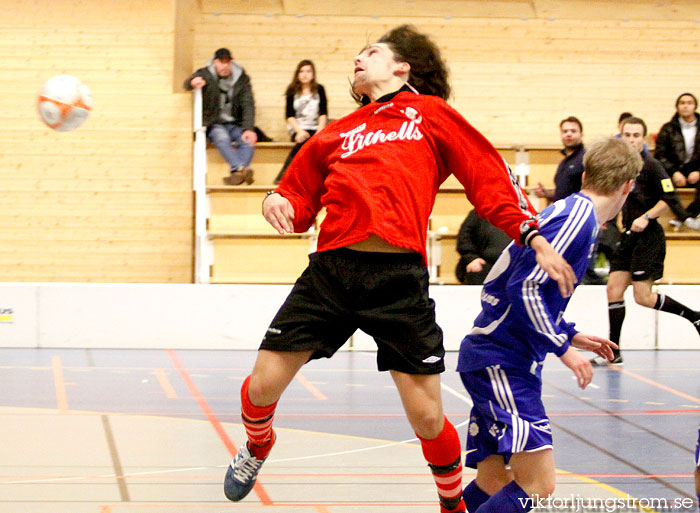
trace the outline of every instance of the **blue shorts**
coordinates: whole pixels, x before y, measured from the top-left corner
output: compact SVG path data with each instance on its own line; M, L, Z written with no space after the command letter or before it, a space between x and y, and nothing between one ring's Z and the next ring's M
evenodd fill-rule
M552 447L552 433L541 398L541 382L538 377L526 371L504 370L498 364L477 371L460 373L461 378L474 403L470 416L466 448L465 466L476 468L476 464L492 454L502 455L507 464L514 452L532 452Z

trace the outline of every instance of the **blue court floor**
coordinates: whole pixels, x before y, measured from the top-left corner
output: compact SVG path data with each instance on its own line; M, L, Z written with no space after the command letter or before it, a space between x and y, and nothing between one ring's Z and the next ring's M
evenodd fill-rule
M239 419L239 387L255 361L254 351L0 349L0 513L40 513L203 512L225 510L240 512L351 513L438 512L434 487L389 375L377 372L373 353L343 351L330 360L315 361L304 367L281 400L276 415L278 442L262 472L256 491L239 504L226 502L221 489L223 472L245 436ZM544 399L554 432L554 449L558 473L556 497L562 500L548 511L577 511L563 506L563 499L598 499L608 505L586 511L698 511L693 478L695 446L700 422L700 351L626 351L624 366L596 369L593 384L583 391L578 388L571 372L554 358L544 368ZM470 402L454 369L457 355L451 352L442 382L445 410L464 442ZM472 469L465 469L465 484L474 477ZM632 508L630 496L640 501Z

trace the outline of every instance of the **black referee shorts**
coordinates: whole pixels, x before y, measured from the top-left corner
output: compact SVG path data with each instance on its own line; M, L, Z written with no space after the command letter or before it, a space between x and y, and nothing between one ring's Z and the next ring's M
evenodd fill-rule
M654 281L660 279L663 275L666 246L665 235L663 229L657 221L649 224L643 232L623 232L612 256L610 263L610 272L619 271L631 272L633 281L644 281L649 280Z
M444 371L444 352L442 331L436 322L434 301L428 296L428 273L421 256L417 254L359 252L343 248L310 254L308 267L296 282L291 292L270 325L259 349L275 351L314 351L310 359L331 357L358 328L373 337L378 347L377 362L379 371L394 370L410 374L436 374Z

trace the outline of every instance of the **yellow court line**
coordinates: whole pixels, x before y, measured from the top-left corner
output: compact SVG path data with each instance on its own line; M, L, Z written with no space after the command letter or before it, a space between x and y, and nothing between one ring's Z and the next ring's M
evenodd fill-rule
M112 513L111 507L109 506L101 506L100 513Z
M307 390L319 400L323 401L329 399L320 391L300 373L297 373L296 378Z
M178 397L176 392L170 383L164 370L159 368L154 369L153 373L156 377L167 398L173 399Z
M587 483L592 484L603 489L612 493L622 498L633 500L634 498L618 489L596 480L587 477L582 475L561 470L557 468L557 474L569 475L577 478ZM658 513L657 511L650 508L643 507L639 506L639 509L648 513Z
M684 393L633 372L616 366L609 365L608 367L613 370L621 373L635 378L643 382L678 396L699 404L700 404L700 399L690 395Z
M52 364L57 403L58 412L65 412L68 410L66 389L63 374L62 362L60 356L52 356Z

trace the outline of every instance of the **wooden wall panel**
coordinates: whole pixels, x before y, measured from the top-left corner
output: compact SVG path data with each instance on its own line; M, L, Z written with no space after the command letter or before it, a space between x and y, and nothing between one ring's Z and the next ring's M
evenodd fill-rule
M452 104L496 144L559 144L558 122L569 114L582 118L587 140L615 132L618 113L628 110L645 118L652 133L673 115L675 97L684 90L696 91L700 78L700 23L685 21L587 19L582 7L581 19L511 18L453 18L436 17L412 18L357 16L217 14L203 13L196 27L194 67L202 66L219 46L229 46L251 77L256 98L259 126L279 140L284 140L284 100L282 95L297 62L303 58L310 58L316 62L319 81L327 87L331 117L343 116L355 108L348 94L348 81L352 72L352 59L367 41L375 40L391 27L409 21L433 36L443 50L451 71L454 90Z
M192 282L191 99L189 94L173 94L175 14L175 0L51 0L4 1L0 27L0 54L6 79L0 83L0 133L3 143L0 153L0 281ZM57 74L73 74L90 86L94 102L93 111L84 126L71 133L55 133L40 122L36 112L36 95L45 80Z
M330 0L321 2L313 0L202 0L202 12L233 14L249 14L322 15L349 16L363 14L370 16L395 16L397 12L408 18L442 17L449 18L463 17L569 19L668 20L686 21L694 16L691 12L698 7L697 0L630 0L623 3L616 0L400 0L386 0L379 2L372 0Z

